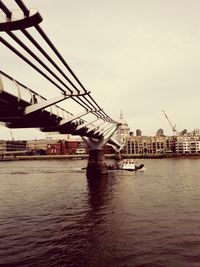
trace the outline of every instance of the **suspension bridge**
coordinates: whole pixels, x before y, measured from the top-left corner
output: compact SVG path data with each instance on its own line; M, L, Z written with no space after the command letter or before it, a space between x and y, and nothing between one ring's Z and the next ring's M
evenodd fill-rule
M56 91L56 96L47 98L40 93L40 89L34 90L28 87L5 72L0 70L0 122L9 128L38 128L44 132L58 132L62 134L80 135L89 147L89 155L87 171L89 173L105 174L107 171L103 150L106 143L112 145L118 152L123 146L115 135L120 124L109 116L99 105L91 95L91 91L87 90L40 25L43 19L39 12L26 6L25 1L19 0L13 0L8 7L7 1L0 1L0 43L10 51L14 56L19 58L34 70L34 75L39 75L50 83ZM78 112L74 114L67 109L69 102L77 106ZM25 76L26 71L22 70Z

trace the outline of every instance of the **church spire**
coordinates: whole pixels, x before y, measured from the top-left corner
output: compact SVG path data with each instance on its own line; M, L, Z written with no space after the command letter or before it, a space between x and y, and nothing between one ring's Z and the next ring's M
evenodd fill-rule
M120 119L123 120L123 117L122 108L120 114Z

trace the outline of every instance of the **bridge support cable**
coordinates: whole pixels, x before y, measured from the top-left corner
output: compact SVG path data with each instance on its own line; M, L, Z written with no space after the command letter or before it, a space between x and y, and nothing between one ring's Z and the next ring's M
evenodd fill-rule
M81 102L79 98L76 97L76 98L73 96L70 97L81 106L86 109L87 109L91 110L91 114L92 113L97 117L103 119L102 115L100 114L99 114L101 110L97 110L96 108L94 109L90 108L92 107L90 106L84 101Z
M73 93L73 92L59 77L44 63L36 54L32 52L30 48L25 45L15 34L11 32L7 32L8 35L19 45L32 57L45 69L55 78L68 90L69 90L72 95Z
M10 32L7 32L8 35L12 38L27 52L41 65L55 78L67 89L69 90L72 95L75 96L81 100L81 95L92 107L92 108L96 109L96 107L87 99L86 98L87 95L91 93L89 92L85 92L85 94L80 94L80 90L79 90L76 88L78 92L78 95L74 95L73 92L60 78L46 65L28 48L17 36ZM91 108L86 102L82 100L82 102L88 107L86 108ZM75 99L73 97L71 98Z
M72 93L74 92L52 71L51 70L48 66L43 63L43 61L30 50L17 36L10 32L7 32L8 35L12 38L27 52L38 62L49 72L63 85ZM35 45L35 46L48 60L62 75L72 86L79 94L80 92L80 91L73 83L64 73L59 67L49 56L45 51L35 40L25 29L20 31ZM87 91L84 92L87 93Z
M12 51L22 59L28 64L32 67L37 71L44 77L48 80L64 93L66 93L66 91L57 84L49 77L35 65L28 59L22 54L11 45L5 40L0 35L0 42L1 42Z
M27 52L49 72L63 85L72 93L73 93L71 89L56 75L35 55L18 37L12 33L7 31L7 34L13 39ZM19 55L21 54L12 48L10 46L9 48L14 52L38 71L38 68L32 64L30 64L30 60L29 62L27 58L26 60L25 57L21 57L24 55ZM31 39L32 43L34 40L34 44L38 44L37 43L27 32L24 31L24 32L29 39ZM71 85L79 92L81 91L77 89L71 81L67 78L68 82L70 81ZM89 100L84 97L87 102L94 108L96 108ZM6 44L8 48L8 44L5 41L4 44L5 46ZM44 76L44 73L41 73L41 70L40 73L41 74ZM23 3L20 1L18 1L18 3ZM27 15L28 15L27 9L26 11ZM4 41L2 40L1 40L2 42ZM47 76L44 77L47 78ZM42 47L37 47L40 48ZM82 99L81 101L83 102ZM22 6L21 4L20 6ZM88 105L87 107L89 107ZM52 63L52 60L51 61ZM54 65L55 67L55 64ZM48 79L49 81L49 78ZM85 91L86 93L86 90Z
M57 70L71 85L79 94L80 92L80 91L74 84L66 75L62 70L52 59L46 52L42 47L29 33L26 29L22 29L21 31L29 40L40 52Z
M2 1L0 0L0 7L4 13L5 13L6 17L10 19L12 15L12 13Z
M79 94L80 92L80 91L70 80L58 66L48 55L44 50L35 40L25 29L22 29L21 32L35 45L38 49L51 63L67 80L74 88ZM44 67L44 64L40 63L43 61L40 60L40 62L38 58L36 59L36 55L27 48L24 43L12 33L8 31L6 31L8 35L12 38L22 47L33 57ZM22 7L25 15L28 16L29 12L29 11L25 6L22 1L15 1L18 2L19 6ZM5 8L7 8L1 1L0 3L2 3L2 10L5 10L5 13L10 16L11 16L12 13L7 9ZM55 74L52 74L51 72L51 74L55 76Z
M24 44L17 36L10 32L7 32L8 35L13 39L27 52L38 62L52 75L64 86L73 94L73 91L56 75L50 69ZM23 55L8 43L4 40L4 42L1 37L0 40L2 42L10 49L16 54L19 56L26 62L34 68L44 76L45 74L38 69L36 65L35 65L31 62ZM96 106L92 103L85 97L91 92L87 92L85 96L84 94L82 97L92 106L90 107L84 100L80 99L81 97L82 94L78 95L76 95L84 105L82 105L79 101L79 105L80 103L85 109L85 105L89 108L93 107L92 108L96 109ZM47 79L52 82L52 81L49 77L45 76L45 78L49 78ZM61 89L60 86L56 86L60 89ZM55 82L54 85L56 85ZM75 100L74 97L73 99ZM99 107L98 104L97 106ZM101 111L100 112L101 114Z
M36 27L35 25L35 27L44 39L49 45L51 47L58 57L62 62L64 65L72 75L84 91L87 92L87 91L80 81L69 66L61 55L50 40L38 24ZM90 99L96 104L97 108L101 108L99 106L89 94ZM109 118L105 112L103 112L104 114L105 115ZM112 118L111 121L113 121Z
M24 4L23 1L19 0L15 0L15 1L23 12L25 16L29 16L30 11L28 9Z
M75 74L64 59L54 45L50 40L48 37L39 25L36 25L35 27L36 29L40 34L46 42L54 52L61 61L63 64L74 78L80 86L86 93L87 91L82 84Z

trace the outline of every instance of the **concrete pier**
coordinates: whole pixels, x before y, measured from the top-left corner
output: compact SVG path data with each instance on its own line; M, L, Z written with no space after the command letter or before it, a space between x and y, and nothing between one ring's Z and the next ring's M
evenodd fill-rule
M107 165L105 159L104 151L101 149L93 149L89 150L89 155L87 169L87 176L92 178L100 177L100 176L108 174L108 170Z

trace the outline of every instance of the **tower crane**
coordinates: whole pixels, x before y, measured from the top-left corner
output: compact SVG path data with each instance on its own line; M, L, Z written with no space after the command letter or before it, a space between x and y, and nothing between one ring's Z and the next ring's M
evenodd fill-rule
M177 134L176 125L173 125L172 123L168 117L164 110L163 111L163 112L171 127L172 127L173 135L174 136L178 135Z
M11 140L14 141L14 136L12 130L10 128Z

